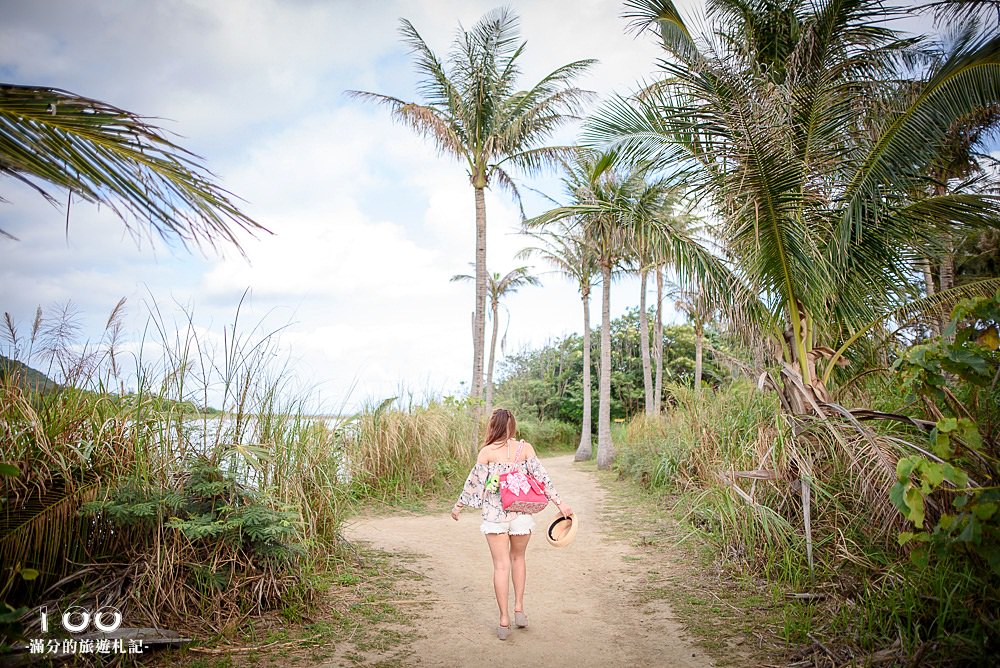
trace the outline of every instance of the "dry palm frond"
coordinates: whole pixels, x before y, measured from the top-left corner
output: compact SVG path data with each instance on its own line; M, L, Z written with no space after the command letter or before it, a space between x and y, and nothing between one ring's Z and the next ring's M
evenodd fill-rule
M80 537L86 535L90 520L79 516L79 511L82 504L95 498L100 490L100 481L95 477L80 483L64 479L51 481L45 489L20 500L15 504L7 504L0 518L0 562L6 566L0 576L5 582L14 574L7 569L33 568L46 575L43 583L66 576L75 568L74 563L82 563L88 558L86 540Z

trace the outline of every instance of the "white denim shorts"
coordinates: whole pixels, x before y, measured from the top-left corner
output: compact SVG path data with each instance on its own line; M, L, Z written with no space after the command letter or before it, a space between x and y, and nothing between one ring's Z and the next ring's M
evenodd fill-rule
M493 522L483 521L480 528L483 534L501 534L506 533L510 535L530 535L535 527L535 521L532 514L520 514L512 520L508 522Z

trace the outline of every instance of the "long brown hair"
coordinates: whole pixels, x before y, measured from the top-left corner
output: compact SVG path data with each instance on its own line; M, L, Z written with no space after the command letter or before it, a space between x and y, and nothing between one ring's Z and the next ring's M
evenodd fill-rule
M489 421L486 438L482 447L498 442L505 441L509 438L513 438L516 432L516 421L512 412L503 408L498 408L493 411Z

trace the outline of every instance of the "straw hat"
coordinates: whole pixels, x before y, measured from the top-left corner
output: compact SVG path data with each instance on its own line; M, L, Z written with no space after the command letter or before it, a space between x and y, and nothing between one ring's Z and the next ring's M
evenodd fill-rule
M576 535L579 522L574 514L567 518L561 515L557 516L547 529L546 536L548 543L555 547L564 547L570 544L574 539Z

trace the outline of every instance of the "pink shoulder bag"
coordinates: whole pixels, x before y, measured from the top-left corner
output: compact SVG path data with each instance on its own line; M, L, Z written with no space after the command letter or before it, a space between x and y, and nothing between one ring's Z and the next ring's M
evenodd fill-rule
M499 484L502 506L505 511L533 514L542 511L549 503L543 483L534 478L531 474L516 469L499 475ZM524 443L522 440L512 461L517 462L523 447Z

